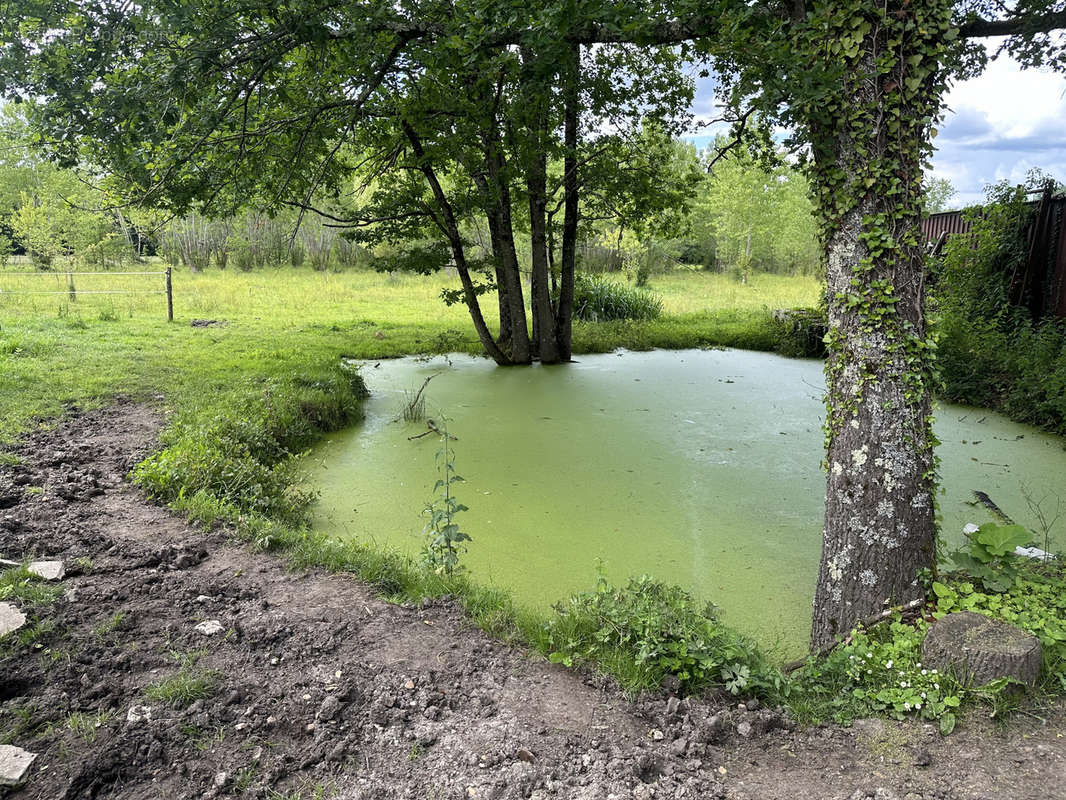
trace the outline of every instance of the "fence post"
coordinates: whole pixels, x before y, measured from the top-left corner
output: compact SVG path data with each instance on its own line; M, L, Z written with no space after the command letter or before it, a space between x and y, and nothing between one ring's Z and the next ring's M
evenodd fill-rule
M68 284L69 298L71 302L76 301L76 291L73 274L72 270L68 270Z
M168 266L165 272L165 280L167 299L167 304L168 322L173 322L173 307L172 284L172 269Z

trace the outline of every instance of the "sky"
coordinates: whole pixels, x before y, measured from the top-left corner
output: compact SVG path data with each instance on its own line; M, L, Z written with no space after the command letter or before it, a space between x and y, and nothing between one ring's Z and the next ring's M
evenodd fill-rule
M950 180L957 192L948 205L953 208L983 202L985 186L1005 178L1014 183L1021 183L1030 169L1039 168L1066 183L1066 75L1040 70L1022 70L1018 64L1005 55L990 63L982 76L953 85L947 97L947 111L934 142L937 149L932 159L932 175ZM709 119L714 117L714 81L710 78L699 80L693 111L698 119ZM685 137L704 147L709 135Z

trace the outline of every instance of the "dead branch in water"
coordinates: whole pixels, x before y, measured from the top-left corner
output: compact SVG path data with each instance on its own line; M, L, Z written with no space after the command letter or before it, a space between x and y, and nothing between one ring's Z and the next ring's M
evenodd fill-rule
M447 435L449 440L454 441L458 441L457 437L451 435L440 429L435 421L431 418L426 421L428 430L420 434L408 437L409 441L422 438L433 433L440 435Z
M411 422L419 420L424 416L425 404L423 393L430 381L442 373L434 373L426 378L414 396L415 397L409 399L405 405L401 416L406 421Z
M1004 524L1011 525L1016 523L1004 512L997 505L986 493L974 489L973 494L977 501L982 505L995 517Z

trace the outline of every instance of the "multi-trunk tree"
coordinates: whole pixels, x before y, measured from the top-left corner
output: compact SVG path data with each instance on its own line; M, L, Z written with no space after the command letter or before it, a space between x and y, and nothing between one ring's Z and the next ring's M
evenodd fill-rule
M981 59L966 39L1009 34L1009 47L1029 63L1063 63L1061 49L1045 33L1066 26L1062 0L1024 0L1010 6L984 0L955 3L945 0L742 2L738 0L615 3L596 0L536 4L498 1L318 4L296 0L283 6L211 2L122 5L24 0L0 57L0 91L24 95L40 105L39 123L66 158L92 157L144 187L143 200L187 206L194 199L269 203L287 196L310 198L340 187L339 152L382 93L412 91L442 62L459 75L464 64L477 73L490 54L514 60L520 107L510 119L525 145L506 165L526 194L535 259L534 307L545 294L541 217L547 145L562 134L564 217L561 263L572 260L578 214L581 116L586 101L580 48L599 53L621 43L661 47L695 41L726 79L739 120L758 107L766 120L787 123L807 148L825 256L830 317L827 411L827 498L822 563L815 600L812 645L818 649L877 611L920 595L918 571L934 564L935 463L930 420L934 359L924 315L924 268L919 230L922 168L949 76L975 70ZM427 168L439 169L429 144L449 128L422 129L425 120L409 120L408 144L437 200ZM568 274L564 268L555 325L569 324ZM541 345L550 308L533 309ZM513 342L521 320L511 316L511 360L526 361ZM557 340L541 353L562 359L569 353ZM451 92L465 94L469 87L454 82ZM436 212L453 231L446 209Z

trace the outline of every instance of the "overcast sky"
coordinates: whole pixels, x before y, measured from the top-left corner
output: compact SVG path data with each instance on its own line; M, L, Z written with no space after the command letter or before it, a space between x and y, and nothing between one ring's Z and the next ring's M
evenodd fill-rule
M1066 75L1034 70L1023 70L1011 59L1003 57L991 63L980 77L954 85L948 96L948 112L935 140L937 151L932 160L933 175L951 180L958 193L951 201L952 208L982 202L985 186L1004 178L1016 183L1023 181L1028 170L1038 166L1061 181L1066 181ZM699 119L714 117L714 79L699 80L694 111ZM692 136L692 140L703 147L709 136Z

